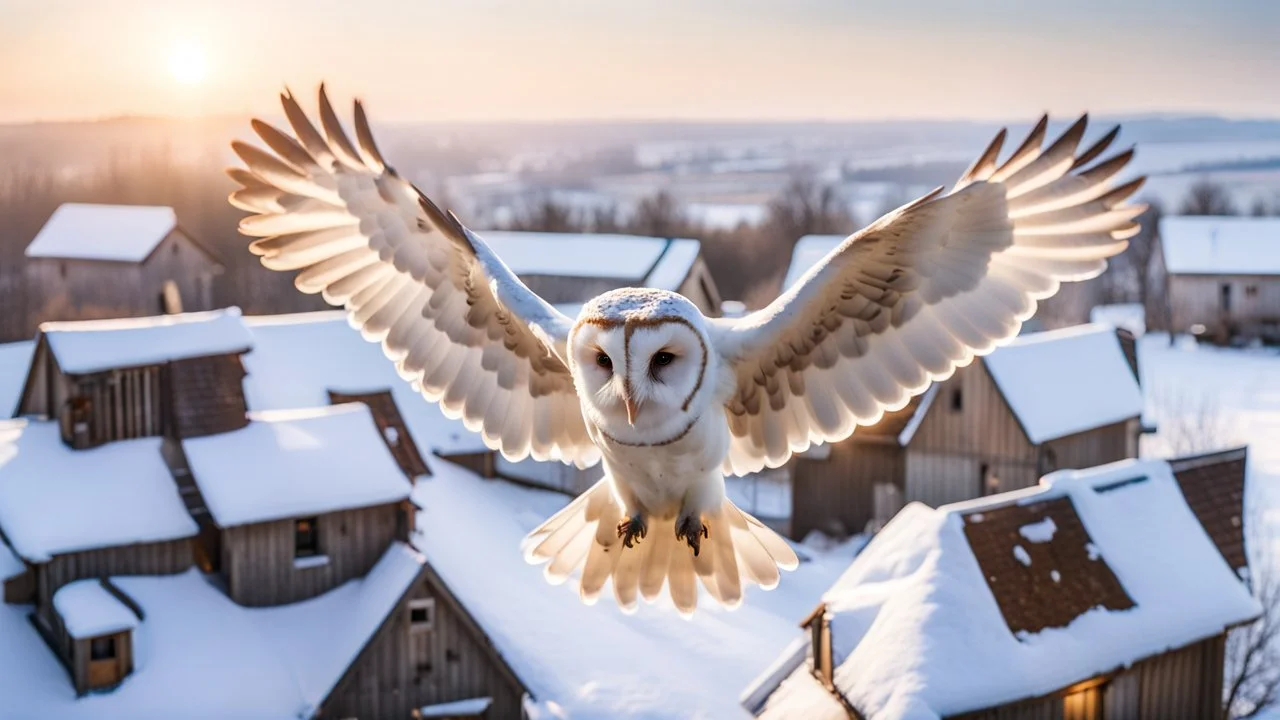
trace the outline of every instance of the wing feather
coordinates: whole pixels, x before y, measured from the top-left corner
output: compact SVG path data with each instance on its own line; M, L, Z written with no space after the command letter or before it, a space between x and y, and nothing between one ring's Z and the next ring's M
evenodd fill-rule
M249 247L270 270L296 271L295 284L303 293L320 293L328 303L346 308L350 322L368 341L379 342L400 376L450 416L481 433L487 445L510 458L556 459L587 466L600 458L586 431L573 382L563 359L571 321L526 288L477 236L388 167L374 140L363 105L355 103L355 144L348 136L321 86L319 101L320 132L288 91L280 96L293 135L256 119L251 125L268 150L236 141L232 147L247 167L228 171L240 187L229 201L252 214L241 221L240 231L256 238Z
M714 321L714 342L731 367L737 384L725 407L732 440L724 470L740 474L778 466L815 443L838 441L905 404L937 381L1012 338L1040 301L1056 293L1061 282L1089 279L1104 271L1107 259L1124 250L1144 207L1125 203L1142 185L1142 177L1117 186L1112 182L1133 156L1129 149L1083 170L1108 149L1118 134L1117 127L1079 153L1088 123L1083 116L1044 148L1048 122L1045 116L1004 163L996 163L1006 135L1003 129L946 196L937 191L892 212L840 244L772 305L739 319Z

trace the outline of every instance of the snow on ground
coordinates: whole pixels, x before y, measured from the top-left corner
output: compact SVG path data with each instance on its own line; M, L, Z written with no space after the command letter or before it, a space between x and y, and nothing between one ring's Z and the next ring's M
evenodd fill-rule
M112 582L140 606L145 616L134 632L135 671L114 691L77 697L66 671L29 621L30 605L0 605L0 718L21 718L167 720L178 716L187 720L294 720L307 716L322 699L420 571L423 557L399 542L390 547L370 573L311 600L273 608L245 608L237 605L195 569L177 575L114 577Z
M367 406L357 403L292 411L269 411L251 414L248 426L229 432L182 440L192 474L212 515L220 527L317 514L399 501L408 497L411 487L386 445Z
M784 576L776 590L748 592L741 608L726 612L704 594L691 620L681 618L665 595L652 605L643 603L635 615L623 615L607 589L598 605L587 607L578 599L575 581L553 587L542 578L542 569L525 563L518 549L522 537L569 501L564 495L481 479L460 467L432 458L433 477L420 479L413 496L422 509L417 542L440 575L494 641L499 651L544 707L554 702L575 718L668 718L676 707L684 718L742 718L744 711L737 702L742 690L794 639L799 621L811 611L820 596L849 563L857 543L846 544L828 553L805 553L814 558Z
M34 347L34 341L0 344L0 419L14 416L20 401Z

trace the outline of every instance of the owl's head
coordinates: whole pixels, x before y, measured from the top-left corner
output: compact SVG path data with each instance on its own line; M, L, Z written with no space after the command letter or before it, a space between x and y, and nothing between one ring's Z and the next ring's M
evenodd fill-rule
M603 294L584 306L569 340L570 366L590 420L610 437L630 444L650 444L665 442L683 433L710 406L712 373L715 361L702 314L691 302L679 294L659 290L627 288Z

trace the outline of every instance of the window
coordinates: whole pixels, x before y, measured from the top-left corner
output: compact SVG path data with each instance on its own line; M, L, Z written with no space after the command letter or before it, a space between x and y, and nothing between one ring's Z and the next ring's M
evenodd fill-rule
M959 412L963 410L963 398L962 391L959 387L952 390L951 397L951 410L954 412Z
M424 632L432 630L434 626L435 598L420 598L411 600L409 606L410 632Z
M1231 312L1232 296L1232 285L1225 283L1220 285L1221 301L1221 310L1224 312Z
M1246 298L1255 298L1258 293L1258 285L1247 285L1244 292Z
M311 557L319 554L317 524L317 517L300 519L295 521L295 557Z
M116 641L114 636L94 637L90 642L90 657L91 661L108 660L116 659Z

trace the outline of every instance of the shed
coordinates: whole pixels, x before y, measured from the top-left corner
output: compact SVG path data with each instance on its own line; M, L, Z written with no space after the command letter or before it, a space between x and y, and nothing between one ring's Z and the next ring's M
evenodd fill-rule
M898 411L886 413L876 425L857 428L849 439L825 449L818 447L792 461L793 537L801 538L814 529L837 535L855 533L880 526L906 502L919 501L935 506L1034 484L1040 476L1055 469L1087 467L1136 456L1144 399L1120 333L1105 325L1086 325L1054 331L1023 335L933 385Z
M1220 342L1256 338L1280 343L1280 219L1248 217L1211 217L1163 217L1159 225L1159 242L1154 259L1156 282L1163 292L1163 313L1156 313L1157 328L1177 333L1190 333Z
M40 295L29 299L28 329L33 330L40 322L146 316L157 314L213 309L213 280L225 267L216 254L180 227L172 207L67 203L59 206L26 249L27 289Z
M1055 717L1067 719L1220 718L1225 634L1232 627L1256 619L1261 609L1200 526L1168 462L1128 460L1082 471L1058 471L1032 488L932 509L920 504L909 505L868 544L805 622L808 633L743 695L747 708L759 718L862 718L876 720L912 717L1008 719Z

